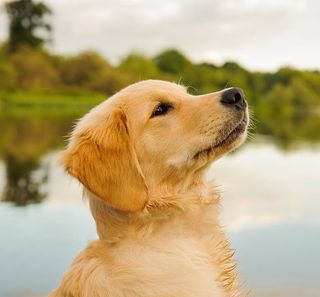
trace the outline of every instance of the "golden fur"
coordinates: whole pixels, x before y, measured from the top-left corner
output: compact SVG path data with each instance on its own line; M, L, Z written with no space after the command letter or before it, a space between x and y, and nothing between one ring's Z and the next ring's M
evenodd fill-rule
M92 243L76 258L71 267L64 276L59 288L48 296L53 297L240 297L232 250L218 221L219 207L219 195L212 185L205 180L204 175L210 164L224 154L240 145L245 139L248 122L247 110L239 112L220 103L222 91L205 95L195 96L188 94L184 87L164 81L149 80L134 84L124 89L93 109L81 119L74 130L68 148L62 153L61 162L66 170L83 184L96 223L99 240ZM171 105L167 115L152 116L154 110L162 102Z

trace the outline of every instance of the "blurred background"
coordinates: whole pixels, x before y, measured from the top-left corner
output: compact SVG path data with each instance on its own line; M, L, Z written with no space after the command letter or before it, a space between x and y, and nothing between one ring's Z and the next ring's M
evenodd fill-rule
M0 256L0 297L41 297L57 286L62 275L78 252L91 240L96 238L95 227L86 202L82 200L81 187L64 173L56 163L58 153L63 147L75 121L95 105L132 82L150 78L165 79L189 86L189 92L196 94L216 91L226 87L237 86L244 89L254 118L253 135L241 149L217 162L211 168L207 178L216 180L223 194L223 206L221 218L236 251L243 288L258 297L320 297L320 56L320 2L315 0L116 0L50 0L44 1L21 0L1 2L0 17Z

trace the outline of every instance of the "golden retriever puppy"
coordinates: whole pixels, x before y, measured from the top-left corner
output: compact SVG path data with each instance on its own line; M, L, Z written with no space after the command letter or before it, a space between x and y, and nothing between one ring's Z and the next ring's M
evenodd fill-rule
M248 110L242 91L235 87L218 92L199 96L190 95L183 86L163 81L147 80L129 86L94 108L79 121L72 134L69 145L62 154L61 161L66 170L83 184L96 223L99 240L92 242L74 261L70 269L66 272L58 289L51 293L49 297L229 297L241 296L232 258L233 252L218 221L219 207L219 195L215 189L204 177L207 170L213 161L237 147L245 140L248 123Z

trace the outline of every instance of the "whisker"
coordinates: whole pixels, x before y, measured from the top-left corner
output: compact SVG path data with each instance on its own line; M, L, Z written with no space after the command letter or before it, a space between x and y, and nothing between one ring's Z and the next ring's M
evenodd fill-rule
M228 81L225 86L224 89L226 89L230 83L230 81Z
M192 89L197 93L198 93L198 89L190 85L185 87L187 88L187 91L190 87Z

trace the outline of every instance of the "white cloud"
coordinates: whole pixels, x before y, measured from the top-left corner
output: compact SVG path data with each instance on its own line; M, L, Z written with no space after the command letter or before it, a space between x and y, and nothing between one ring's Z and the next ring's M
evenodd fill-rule
M136 50L152 55L166 48L175 47L182 50L192 58L196 60L211 59L215 62L221 62L229 59L236 60L248 67L255 69L273 69L285 64L291 64L299 67L320 68L320 62L317 54L320 50L320 40L314 36L320 36L320 2L313 0L277 0L161 0L77 0L49 0L45 2L53 9L54 44L53 49L62 53L74 53L88 48L95 49L113 61L117 61L131 51ZM1 25L4 21L2 16L0 23L0 38L4 36L4 31Z

